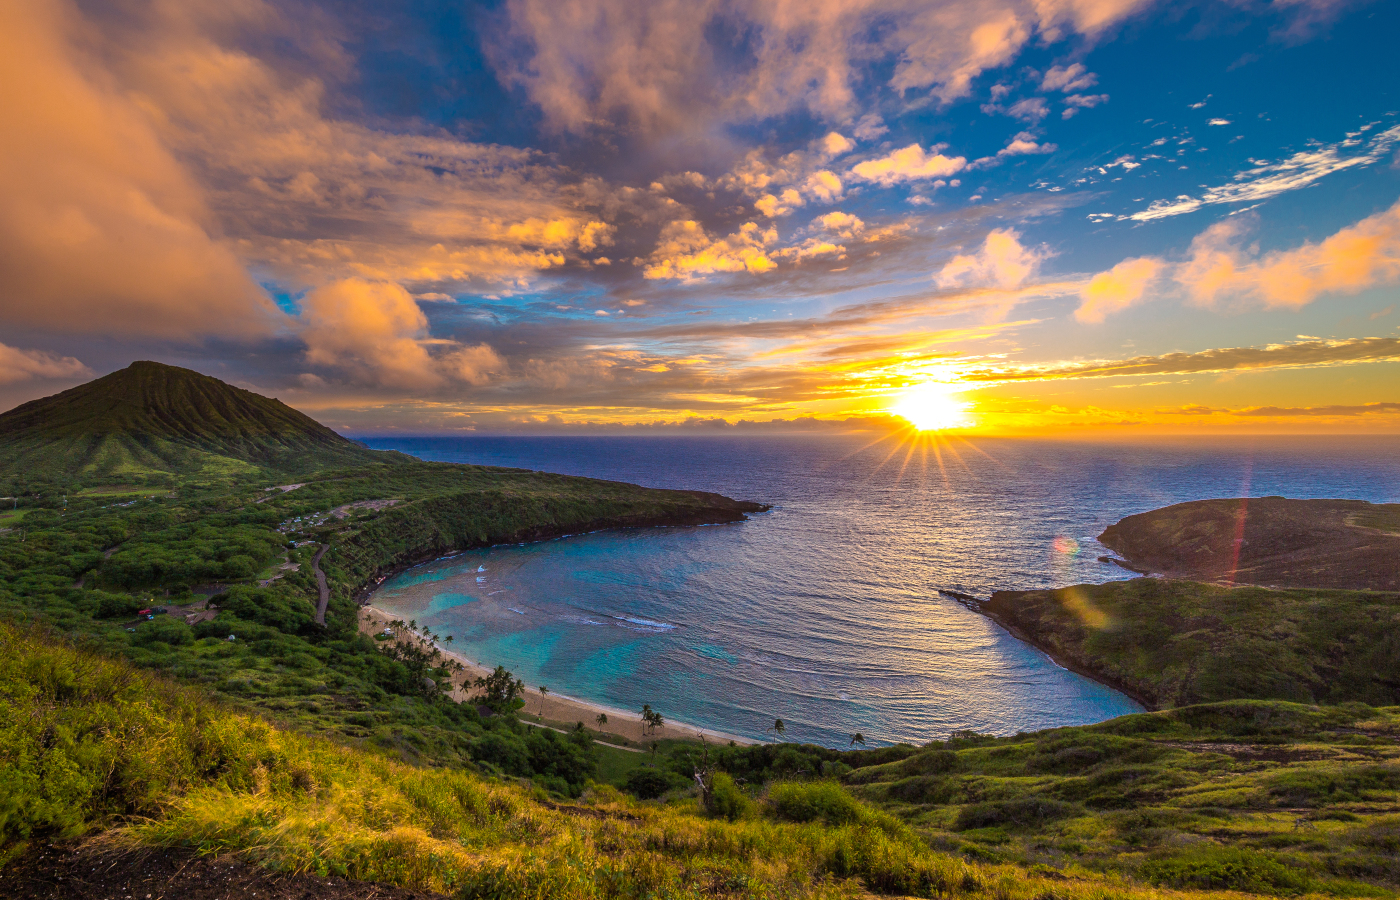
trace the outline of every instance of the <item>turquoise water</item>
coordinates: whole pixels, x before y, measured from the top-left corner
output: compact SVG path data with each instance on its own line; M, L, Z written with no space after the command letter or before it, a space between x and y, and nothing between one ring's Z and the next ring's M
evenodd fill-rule
M512 466L659 486L701 489L773 504L775 509L734 525L613 531L467 553L417 567L386 582L372 599L377 606L455 637L454 649L481 663L505 665L530 685L629 711L648 703L670 718L759 740L777 716L786 722L788 738L843 747L857 730L873 742L925 742L965 728L998 734L1098 721L1140 709L1121 694L1066 670L938 590L957 590L985 598L992 592L1121 579L1126 573L1100 561L1096 534L1125 515L1185 500L1246 494L1400 500L1400 441L1383 439L1164 442L1128 445L992 440L908 449L857 438L652 438L472 438L366 439L374 447L398 449L427 459Z

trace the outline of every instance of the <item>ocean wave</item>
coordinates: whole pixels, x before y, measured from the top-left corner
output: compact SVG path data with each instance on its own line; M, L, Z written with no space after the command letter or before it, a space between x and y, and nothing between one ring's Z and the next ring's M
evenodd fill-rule
M619 626L631 630L654 631L671 631L681 626L671 623L659 622L642 618L620 615L612 615L611 618L625 624Z

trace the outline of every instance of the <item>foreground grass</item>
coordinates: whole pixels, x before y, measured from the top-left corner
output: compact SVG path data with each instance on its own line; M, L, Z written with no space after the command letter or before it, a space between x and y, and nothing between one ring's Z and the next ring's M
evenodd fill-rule
M341 875L439 891L461 898L852 897L868 893L1043 900L1050 898L1162 898L1182 895L1070 866L1060 870L977 863L931 849L912 827L853 798L832 781L773 785L764 799L735 799L727 818L710 818L691 797L662 804L633 802L608 786L595 786L578 803L556 803L526 785L486 778L466 771L415 767L383 755L272 727L261 718L231 713L159 678L12 627L0 625L0 694L13 714L0 723L0 848L11 859L36 838L69 838L106 829L106 841L121 844L192 847L205 852L232 852L275 869Z
M1318 890L1341 896L1393 896L1400 883L1400 708L1374 709L1359 704L1328 708L1258 701L1237 701L1120 718L1095 725L1006 738L963 736L938 747L910 748L904 758L858 769L844 777L854 794L910 823L934 845L970 858L1058 866L1074 864L1184 887L1225 887L1272 896Z

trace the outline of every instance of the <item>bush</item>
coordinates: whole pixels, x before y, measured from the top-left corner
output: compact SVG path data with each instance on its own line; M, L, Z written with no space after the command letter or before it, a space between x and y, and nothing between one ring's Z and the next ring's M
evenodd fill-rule
M104 592L92 592L100 597L96 609L96 615L100 618L126 618L135 615L138 611L146 606L150 601L124 594L115 594Z
M470 752L473 760L489 764L508 774L517 775L530 775L530 754L526 745L515 736L492 731L485 734L472 742Z
M753 810L753 803L742 791L729 775L721 772L714 774L710 791L706 799L706 811L712 816L725 819L731 822L750 817Z
M640 799L657 799L673 788L677 786L677 778L670 773L652 767L642 767L629 772L625 781L625 790Z
M158 643L173 646L180 646L194 643L194 632L183 620L166 615L161 615L150 621L138 626L134 640L137 645L149 647Z
M995 826L1028 827L1059 819L1070 818L1081 814L1082 810L1078 805L1052 799L1031 797L1011 800L988 802L964 806L959 812L953 827L958 831Z
M926 804L945 804L952 801L955 791L955 783L945 778L929 776L922 776L906 779L890 784L887 790L888 798L909 803Z
M1150 860L1143 865L1140 871L1142 876L1155 884L1185 889L1206 890L1230 890L1267 895L1298 894L1310 888L1311 880L1306 873L1290 867L1272 855L1244 849L1213 846L1175 856Z
M769 791L768 799L773 816L777 819L794 822L810 822L817 821L830 825L856 824L871 821L877 814L854 798L837 783L830 781L807 782L786 782L774 784Z

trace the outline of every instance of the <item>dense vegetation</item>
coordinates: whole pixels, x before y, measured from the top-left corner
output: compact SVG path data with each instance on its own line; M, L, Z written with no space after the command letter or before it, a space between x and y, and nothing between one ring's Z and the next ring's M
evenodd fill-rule
M1159 707L1241 698L1277 699L1322 703L1360 702L1383 706L1400 703L1400 594L1369 591L1230 588L1185 581L1144 578L1098 585L1082 585L1053 591L999 592L982 607L986 613L1016 628L1060 658L1068 660Z
M1394 801L1399 715L1355 708L1326 712L1283 704L1237 704L1128 717L1104 725L1005 739L965 736L940 746L856 752L848 790L832 779L783 777L761 789L717 772L706 803L681 794L666 802L638 802L596 783L577 803L553 802L542 792L457 769L408 766L382 754L276 728L203 699L202 694L62 644L35 631L0 625L0 692L14 714L0 721L0 851L13 857L27 840L72 836L107 826L106 846L193 846L209 852L239 852L274 868L332 873L442 891L456 897L853 897L867 891L922 896L1017 899L1174 897L1171 885L1200 891L1241 890L1270 895L1386 896L1396 880L1397 816L1376 816L1375 805ZM783 757L807 765L830 750L770 747L719 751L752 773ZM1127 798L1113 792L1113 784L1134 786Z

